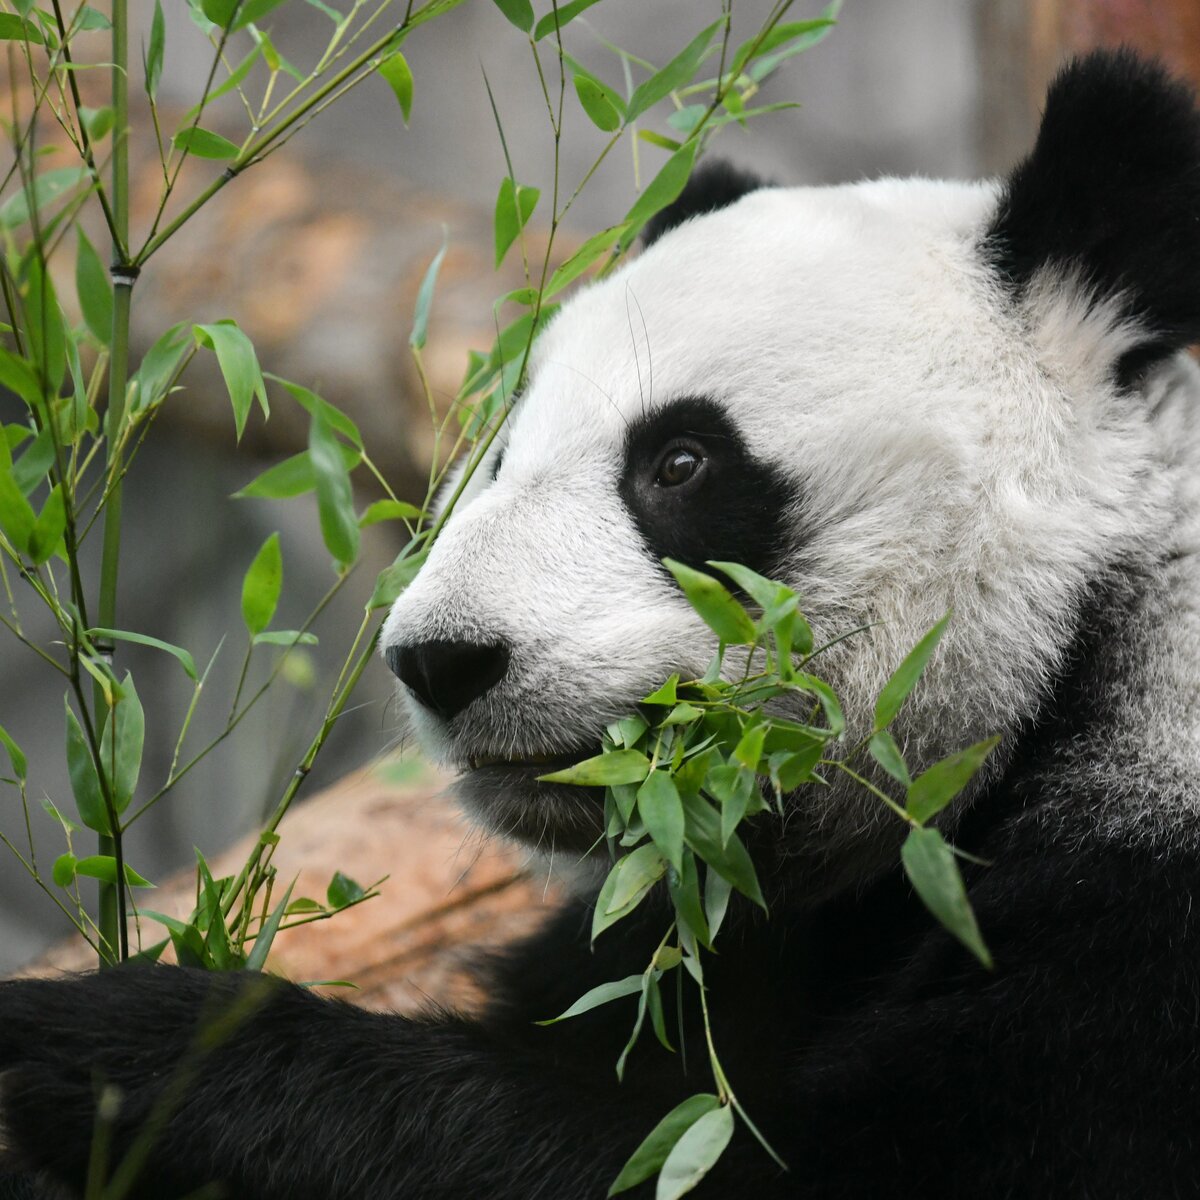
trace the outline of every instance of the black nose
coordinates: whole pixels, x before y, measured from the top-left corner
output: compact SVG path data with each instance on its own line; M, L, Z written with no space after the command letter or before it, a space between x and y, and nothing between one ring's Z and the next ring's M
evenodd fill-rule
M511 657L509 646L502 643L479 644L462 641L433 640L414 644L389 646L384 654L390 668L426 707L448 720L484 694L504 677Z

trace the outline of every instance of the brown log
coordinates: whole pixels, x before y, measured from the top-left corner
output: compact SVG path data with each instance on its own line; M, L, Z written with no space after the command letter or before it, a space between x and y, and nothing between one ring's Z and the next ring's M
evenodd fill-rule
M411 1011L428 1002L467 1011L483 999L471 968L479 954L534 931L559 902L559 890L544 878L529 875L517 850L484 837L465 822L446 795L446 778L424 767L414 782L398 785L388 781L386 768L360 771L299 807L287 818L273 862L278 871L277 891L296 878L293 895L323 899L330 877L339 870L366 886L387 875L380 896L325 920L280 931L273 946L268 969L297 981L346 980L358 989L332 988L331 993L369 1008ZM153 893L139 893L143 906L184 918L194 903L194 874L186 871ZM39 974L92 968L95 959L87 945L78 939L60 944L23 973ZM209 863L216 877L235 873L255 842L252 834ZM141 923L142 943L151 945L163 934L160 926L147 919Z

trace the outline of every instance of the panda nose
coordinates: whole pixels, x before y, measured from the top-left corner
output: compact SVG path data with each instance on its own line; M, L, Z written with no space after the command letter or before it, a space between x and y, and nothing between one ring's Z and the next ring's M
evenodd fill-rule
M504 677L511 657L510 648L504 643L484 644L450 640L433 640L413 644L388 646L384 656L390 668L424 705L447 721L482 696Z

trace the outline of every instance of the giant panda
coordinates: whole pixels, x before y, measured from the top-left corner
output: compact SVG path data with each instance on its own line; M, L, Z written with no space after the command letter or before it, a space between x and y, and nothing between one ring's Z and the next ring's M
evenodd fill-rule
M896 732L916 766L989 734L1003 735L987 771L946 816L995 965L989 972L928 916L897 867L898 825L855 791L811 787L790 797L784 818L756 817L752 845L772 913L733 912L706 973L716 1036L742 1102L790 1169L784 1172L741 1130L697 1197L1179 1197L1200 1195L1200 568L1200 372L1183 350L1200 338L1200 121L1187 88L1124 51L1078 59L1052 84L1034 151L1004 181L969 184L889 179L831 188L771 188L728 168L708 169L649 230L645 252L568 303L538 343L528 385L484 467L472 478L420 575L389 616L382 642L423 743L459 772L462 803L485 828L575 863L576 899L488 970L489 1007L476 1019L435 1011L414 1019L363 1012L280 982L197 1060L194 1031L257 981L160 968L0 987L3 1141L11 1163L82 1194L91 1153L96 1080L118 1084L122 1103L104 1155L115 1164L151 1120L139 1174L121 1195L166 1200L218 1181L232 1198L599 1199L639 1139L679 1100L709 1085L703 1071L651 1043L637 1048L621 1085L612 1071L631 1015L616 1003L547 1029L534 1026L597 984L641 970L663 927L652 902L589 947L590 858L601 820L596 793L538 782L550 761L593 753L601 729L671 672L701 673L715 646L661 561L737 560L794 585L819 633L870 623L823 664L859 734L881 682L919 635L949 608L954 620Z

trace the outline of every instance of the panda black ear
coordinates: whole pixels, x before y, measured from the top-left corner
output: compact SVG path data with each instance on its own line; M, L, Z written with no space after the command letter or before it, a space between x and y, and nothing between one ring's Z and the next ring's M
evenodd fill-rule
M724 208L749 193L768 186L766 181L723 160L713 160L702 164L694 171L680 196L648 221L641 233L643 245L648 247L665 233L691 218Z
M1192 91L1159 66L1124 50L1091 53L1065 67L1051 85L1034 151L1008 177L985 246L989 258L1018 298L1041 268L1073 272L1098 300L1114 298L1139 331L1139 343L1117 362L1117 378L1126 385L1152 363L1200 339L1200 118Z

